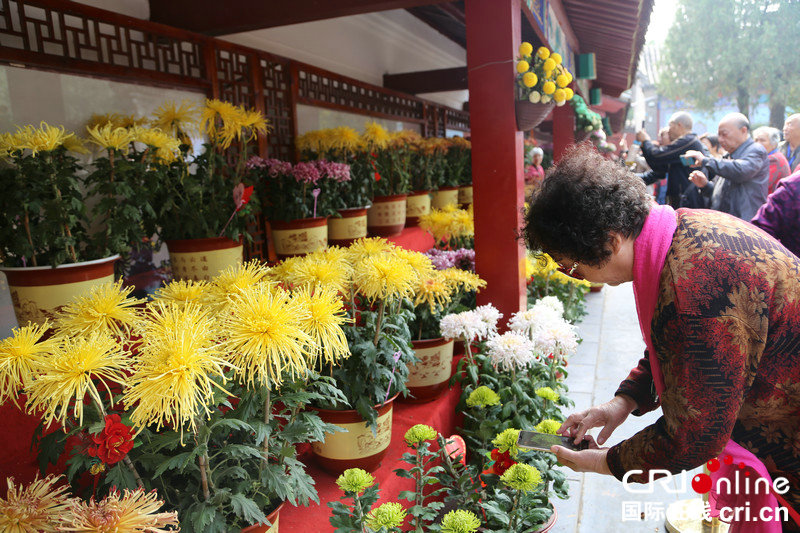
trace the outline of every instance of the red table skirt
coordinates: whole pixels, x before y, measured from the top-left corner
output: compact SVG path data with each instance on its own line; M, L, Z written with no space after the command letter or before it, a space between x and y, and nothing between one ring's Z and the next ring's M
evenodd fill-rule
M431 234L418 227L406 227L400 235L389 237L386 239L393 242L398 246L402 247L409 250L424 252L434 247L434 240Z
M392 441L380 467L372 473L379 485L381 498L376 505L389 501L398 501L397 496L402 490L413 490L413 481L399 477L394 473L394 469L411 467L401 460L402 455L409 450L403 440L404 435L411 426L421 423L429 425L446 437L452 434L459 423L455 410L460 396L460 387L457 386L447 390L437 399L432 402L421 404L407 404L395 401L392 430ZM322 470L316 465L309 449L300 457L308 466L308 473L314 478L320 501L319 505L313 503L308 507L294 507L288 504L283 507L280 516L280 533L302 532L327 533L335 531L328 521L332 511L326 504L330 501L338 501L344 494L335 483L337 477ZM400 502L407 508L412 504L404 500Z

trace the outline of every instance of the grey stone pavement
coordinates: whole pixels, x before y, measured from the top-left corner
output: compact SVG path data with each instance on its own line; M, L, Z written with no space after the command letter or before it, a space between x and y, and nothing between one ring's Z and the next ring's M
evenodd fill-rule
M611 399L619 384L642 356L644 347L636 315L632 284L628 283L618 287L605 286L601 292L587 295L587 315L578 327L582 340L577 353L569 362L569 374L565 381L569 389L568 395L575 403L575 408L566 410L565 414L586 409ZM686 473L671 480L666 487L658 483L634 486L642 491L652 487L652 494L630 493L615 477L589 473L578 473L563 467L569 481L569 496L567 500L553 499L559 515L552 533L666 532L663 516L669 504L676 501L696 497L690 486L691 478L696 472ZM630 416L612 435L605 446L611 446L633 435L659 418L660 409L640 417ZM592 432L596 437L601 428L595 428ZM641 519L641 512L646 513L645 520Z

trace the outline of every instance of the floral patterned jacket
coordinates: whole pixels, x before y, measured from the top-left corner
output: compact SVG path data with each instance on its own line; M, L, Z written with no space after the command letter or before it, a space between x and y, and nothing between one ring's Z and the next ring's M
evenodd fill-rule
M624 393L635 399L639 407L633 414L642 414L661 406L664 414L656 423L610 449L606 460L613 474L620 480L628 470L639 469L645 473L629 478L636 482L647 482L649 469L664 469L674 473L696 467L719 455L730 438L760 457L772 474L788 477L792 486L788 498L800 504L800 260L767 234L745 222L720 212L678 209L678 226L660 278L659 299L652 323L653 344L665 378L665 393L656 399L647 355L621 384L616 394Z

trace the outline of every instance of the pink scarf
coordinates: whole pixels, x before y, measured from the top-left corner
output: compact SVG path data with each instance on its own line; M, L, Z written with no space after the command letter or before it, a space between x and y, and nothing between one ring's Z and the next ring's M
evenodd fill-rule
M633 287L640 328L647 348L651 371L657 394L662 397L665 387L664 379L652 341L651 325L657 304L661 273L677 227L676 212L669 206L654 205L647 217L641 233L634 242ZM752 515L757 514L759 509L766 507L777 509L778 503L774 494L716 494L717 480L722 477L729 478L733 487L739 463L744 463L743 473L748 470L753 481L758 477L765 477L772 488L772 480L763 463L754 455L731 440L722 452L721 457L732 456L732 463L728 464L721 460L719 470L711 473L712 483L710 502L712 506L712 516L716 516L722 507L744 507L749 500ZM782 527L779 521L757 522L732 522L730 533L742 532L753 533L781 533Z

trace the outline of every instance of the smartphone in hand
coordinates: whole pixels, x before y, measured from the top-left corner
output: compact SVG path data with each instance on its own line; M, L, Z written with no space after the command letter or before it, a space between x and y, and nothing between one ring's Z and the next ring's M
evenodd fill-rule
M577 445L573 442L575 438L558 435L541 433L530 431L522 430L519 434L517 443L520 448L533 449L533 450L549 452L551 447L555 445L561 446L573 451L587 450L591 442L587 439Z
M695 159L691 157L684 156L680 156L680 160L683 166L687 166L687 167L692 165L695 163Z

